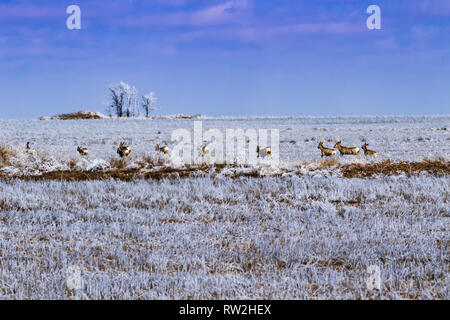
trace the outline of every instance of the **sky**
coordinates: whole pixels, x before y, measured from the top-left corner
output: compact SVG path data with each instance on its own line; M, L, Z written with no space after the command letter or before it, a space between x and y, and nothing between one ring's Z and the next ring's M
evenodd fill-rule
M135 86L142 95L154 90L158 98L159 109L156 114L200 114L210 116L270 115L274 116L416 114L450 114L450 0L141 0L27 0L1 0L0 5L0 118L33 118L83 110L105 111L108 100L108 86L123 81ZM69 30L65 24L69 16L65 11L69 5L79 5L81 12L81 29ZM372 4L381 8L381 29L368 30L366 22L370 15L366 10Z

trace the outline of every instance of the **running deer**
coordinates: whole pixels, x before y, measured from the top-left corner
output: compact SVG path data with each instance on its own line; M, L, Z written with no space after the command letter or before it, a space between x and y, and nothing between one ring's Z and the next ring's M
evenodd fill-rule
M355 147L345 147L341 145L341 141L340 140L333 146L338 149L341 155L356 155L360 156L359 148Z
M82 156L87 156L88 154L88 149L83 147L83 148L79 146L77 148L78 153Z
M268 147L263 148L261 149L258 145L256 150L257 154L257 157L265 158L266 157L271 156L272 152L270 148Z
M370 156L377 157L377 152L372 150L367 149L368 144L366 142L362 147L362 148L364 151L365 156Z
M167 155L169 154L169 150L168 146L165 145L165 146L160 147L160 146L158 143L155 148L155 150L163 153Z
M330 148L327 148L323 146L323 141L320 141L319 146L318 144L318 149L322 150L321 151L321 157L326 156L336 156L336 151Z
M121 158L126 157L128 157L131 153L131 147L127 146L125 146L123 142L121 142L118 149L117 148L117 152Z

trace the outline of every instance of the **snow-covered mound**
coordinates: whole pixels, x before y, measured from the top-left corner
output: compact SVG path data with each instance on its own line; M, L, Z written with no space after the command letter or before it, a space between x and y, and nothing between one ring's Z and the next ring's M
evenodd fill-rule
M98 112L83 110L82 111L74 112L75 113L62 114L50 117L42 117L38 119L40 120L81 120L100 119L104 119L108 118L108 117Z

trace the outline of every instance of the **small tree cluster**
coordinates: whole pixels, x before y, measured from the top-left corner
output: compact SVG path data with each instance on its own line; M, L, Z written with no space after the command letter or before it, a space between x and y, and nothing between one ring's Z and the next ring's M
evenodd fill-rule
M108 97L109 101L107 109L110 115L114 114L118 117L131 117L140 115L140 110L138 90L133 86L132 86L122 81L120 83L109 86L109 95ZM158 109L156 104L157 100L155 93L153 91L149 93L142 95L142 101L141 106L145 113L145 117L149 117L150 112Z

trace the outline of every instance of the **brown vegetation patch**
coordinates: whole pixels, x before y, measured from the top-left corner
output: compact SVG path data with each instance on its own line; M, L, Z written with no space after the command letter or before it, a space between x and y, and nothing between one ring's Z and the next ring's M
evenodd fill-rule
M175 168L167 167L152 171L143 171L139 169L125 169L119 164L117 169L106 171L99 171L62 170L47 172L37 175L26 175L10 177L11 176L2 176L0 173L0 178L5 179L14 178L27 181L54 180L75 181L109 180L110 179L124 181L132 181L138 179L158 180L163 179L176 179L192 177L201 175L205 176L210 173L212 173L213 177L220 172L221 167L201 166L186 166L182 168ZM248 177L259 177L260 175L257 169L249 172L238 172L231 176L231 178Z
M98 119L102 119L102 118L98 113L89 111L79 111L77 112L57 115L50 118L52 120L81 120ZM40 118L42 120L46 118Z
M61 170L46 172L36 175L25 175L12 176L0 173L0 179L8 180L13 178L27 181L50 180L77 181L106 180L110 179L124 181L131 181L139 179L157 180L164 179L180 179L192 177L209 177L214 178L222 173L222 170L226 168L237 169L236 171L230 171L226 176L233 179L244 177L259 178L263 176L258 169L252 169L247 166L228 165L224 164L206 165L186 165L180 168L158 166L160 163L151 159L143 159L138 168L127 168L127 159L111 159L110 163L112 170L98 170L86 171L74 169L76 164L75 160L69 160L70 170ZM402 174L409 176L417 175L422 172L435 176L442 176L450 174L450 163L444 159L416 162L394 162L387 160L377 163L363 163L349 164L341 166L333 159L327 159L322 161L317 168L312 169L312 171L322 168L330 168L336 166L336 170L340 170L344 178L373 178L377 176L396 176ZM10 155L9 149L0 146L0 168L3 163L7 165ZM300 177L304 175L294 170L282 169L282 172L295 174ZM283 175L278 173L270 175L272 177L279 177ZM358 203L335 203L338 204L349 204L354 205ZM245 171L240 169L251 169Z
M128 162L126 158L111 158L109 162L110 162L111 169L112 168L121 170L127 167L128 163Z
M156 158L147 156L143 156L138 162L139 168L144 169L150 169L155 167L162 166L165 164L166 160L163 158ZM112 161L111 164L112 166Z
M0 168L4 166L8 166L11 164L10 161L11 157L14 156L14 151L8 147L6 146L0 146Z
M402 174L406 174L408 176L416 175L421 172L426 172L431 175L438 176L446 175L450 174L450 163L447 161L439 160L435 160L416 162L393 162L390 160L386 160L379 163L357 164L351 164L342 166L340 170L342 174L345 178L370 178L378 175L395 176Z

